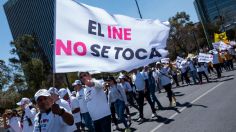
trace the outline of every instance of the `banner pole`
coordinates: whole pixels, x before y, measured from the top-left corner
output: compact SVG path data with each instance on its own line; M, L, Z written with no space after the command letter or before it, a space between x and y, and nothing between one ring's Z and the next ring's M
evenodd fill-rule
M137 1L138 0L135 0L135 1L138 11L140 17L142 20L142 15L140 10L139 5Z

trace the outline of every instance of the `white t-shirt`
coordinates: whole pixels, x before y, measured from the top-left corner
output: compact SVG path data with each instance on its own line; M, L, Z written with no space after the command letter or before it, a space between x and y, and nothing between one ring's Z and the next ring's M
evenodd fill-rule
M71 102L71 105L72 111L77 108L80 108L79 100L75 97L71 96L70 98ZM75 124L76 123L77 123L81 122L81 119L80 112L75 113L73 115Z
M199 65L201 66L197 65L196 68L197 66L197 72L201 72L205 71L205 69L204 65Z
M118 100L124 101L126 105L127 104L128 104L126 95L123 89L120 85L113 85L115 86L111 86L109 89L108 96L108 102L110 106L112 102L113 103Z
M41 126L41 132L68 132L69 128L67 128L72 126L67 125L63 120L61 116L54 114L51 112L47 113L49 114L45 113L41 113L40 125L39 122L39 113L36 115L34 125L34 132L40 132L39 126Z
M93 121L95 121L107 116L109 116L111 114L109 104L108 106L107 98L103 90L102 85L96 82L94 87L87 87L84 89L85 99L87 103L87 107L90 115Z
M219 58L218 51L217 53L213 53L213 64L217 64L221 62L219 62Z
M137 72L136 76L134 73L133 78L133 80L136 87L136 90L139 91L143 91L145 87L145 83L144 78L140 72Z
M124 83L120 83L121 87L126 91L127 90L129 92L133 91L133 90L131 86L128 82L125 81Z
M160 79L161 85L164 86L171 83L171 80L168 76L168 68L162 68L158 71L157 72Z
M23 118L23 128L22 132L32 132L33 130L33 125L31 126L30 127L27 119L28 117L32 122L32 124L34 124L34 120L35 116L37 113L35 108L31 108L31 110L28 105L25 109L25 114Z
M9 119L9 124L10 128L8 130L11 132L22 132L21 126L20 123L20 118L18 117L13 117Z
M60 99L56 101L56 104L60 105L59 106L64 108L67 112L72 113L71 108L69 104L66 100L60 98Z
M194 66L192 61L189 61L187 62L190 69L190 71L195 71L196 70Z
M88 111L87 106L87 102L86 104L85 98L84 89L81 89L81 90L77 92L76 97L78 98L80 106L80 113L87 113Z
M143 71L141 72L140 72L144 79L144 80L148 79L148 72Z
M72 114L72 110L70 104L65 100L60 98L60 99L56 101L56 105L57 104L67 112L71 114ZM71 131L76 130L76 128L75 123L74 125L66 127L67 130L64 131Z

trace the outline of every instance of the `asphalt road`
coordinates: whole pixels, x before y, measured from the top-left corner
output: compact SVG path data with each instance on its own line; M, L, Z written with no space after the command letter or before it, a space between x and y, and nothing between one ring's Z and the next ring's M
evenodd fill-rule
M135 121L138 117L138 113L136 109L131 109L132 115L133 120L131 125L132 131L139 132L236 132L236 107L235 103L236 99L236 81L235 77L236 71L232 71L228 72L224 71L222 79L214 79L216 75L212 75L211 78L212 82L199 85L194 85L176 88L172 88L176 95L178 104L176 108L169 109L161 111L157 111L158 118L151 118L151 112L150 107L147 103L144 108L144 112L145 122L140 124ZM168 107L169 103L165 93L157 94L157 96L163 106ZM119 124L120 127L123 128L123 124Z

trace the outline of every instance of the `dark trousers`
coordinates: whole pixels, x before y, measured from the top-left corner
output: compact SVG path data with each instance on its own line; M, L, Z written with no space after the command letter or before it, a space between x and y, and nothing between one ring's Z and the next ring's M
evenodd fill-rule
M139 110L139 114L140 118L143 118L143 110L144 100L144 96L146 98L151 108L153 114L154 112L155 114L155 110L154 105L150 97L150 92L147 90L144 94L144 91L138 91L138 100Z
M167 96L170 102L171 104L172 102L172 98L174 95L171 89L172 86L171 83L163 86L167 93Z
M88 132L94 132L94 127L93 122L89 113L90 112L85 112L87 113L81 113L81 117L84 121L85 122L85 126L88 128ZM82 124L81 125L82 127Z
M204 71L200 72L198 72L199 80L200 78L200 83L202 83L202 75L204 75L207 80L208 83L209 81L208 77Z
M118 121L116 117L116 114L115 107L114 103L111 103L110 109L111 111L111 121L116 125L118 125Z
M95 132L111 132L111 116L110 115L105 117L104 117L98 120L94 121Z
M215 64L212 66L216 69L217 73L217 77L220 78L221 76L221 65L219 64Z
M126 92L127 98L127 100L131 106L137 109L138 109L138 107L135 103L136 98L134 92L130 91L131 92Z
M81 132L80 128L81 124L81 122L79 122L75 123L75 124L77 128L78 129L73 132Z
M177 74L176 75L172 75L174 82L175 80L176 86L179 86Z
M229 60L228 61L229 69L234 70L233 61L233 59Z
M185 78L186 83L189 84L190 84L190 80L188 76L188 72L184 72L186 73L181 73L181 79L183 84L185 82L183 81Z

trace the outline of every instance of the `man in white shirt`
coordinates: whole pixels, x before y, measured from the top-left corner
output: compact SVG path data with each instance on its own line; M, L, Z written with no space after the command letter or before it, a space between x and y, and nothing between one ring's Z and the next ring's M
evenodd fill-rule
M87 107L90 115L94 123L94 127L96 132L111 132L111 115L110 108L107 101L107 98L104 92L102 85L98 82L92 79L91 75L87 72L81 72L79 76L82 82L85 86L84 93L85 95L85 99L87 103Z
M23 112L21 118L21 123L23 127L22 132L26 132L33 131L33 124L34 118L36 114L37 113L35 108L32 105L32 101L31 103L30 99L26 98L22 98L20 102L17 103L18 106L20 106Z
M221 78L221 68L219 60L219 52L215 50L212 52L213 58L213 67L216 69L217 73L217 77L220 78Z
M72 115L73 113L74 121L74 122L77 128L76 132L80 132L81 120L80 111L80 107L78 99L72 96L69 96L68 91L67 89L63 88L61 88L58 92L60 96L60 98L61 98L67 101L68 102L71 109ZM73 131L73 128L72 129Z
M80 108L81 117L84 122L86 127L87 127L89 132L94 132L94 129L92 120L87 108L87 104L85 100L84 88L82 86L82 82L79 80L75 80L75 82L71 85L73 86L75 91L77 92L76 94L76 98L79 100Z
M194 82L194 84L197 84L196 78L199 82L199 77L198 79L196 68L194 63L193 60L192 61L189 57L187 61L187 62L190 72L190 74Z
M34 132L65 132L70 125L71 127L74 123L74 120L72 115L69 113L65 111L66 110L62 108L61 109L59 105L54 103L52 98L48 90L44 89L39 89L41 90L37 91L34 97L39 109L39 113L35 116L34 127Z
M134 73L133 76L133 80L136 87L136 90L138 94L138 99L139 113L139 117L138 121L141 122L143 122L143 109L144 101L144 97L146 98L151 108L152 112L152 118L157 117L157 114L156 114L153 102L151 100L150 95L145 82L145 79L141 73L136 70L138 69L134 69L133 72Z

